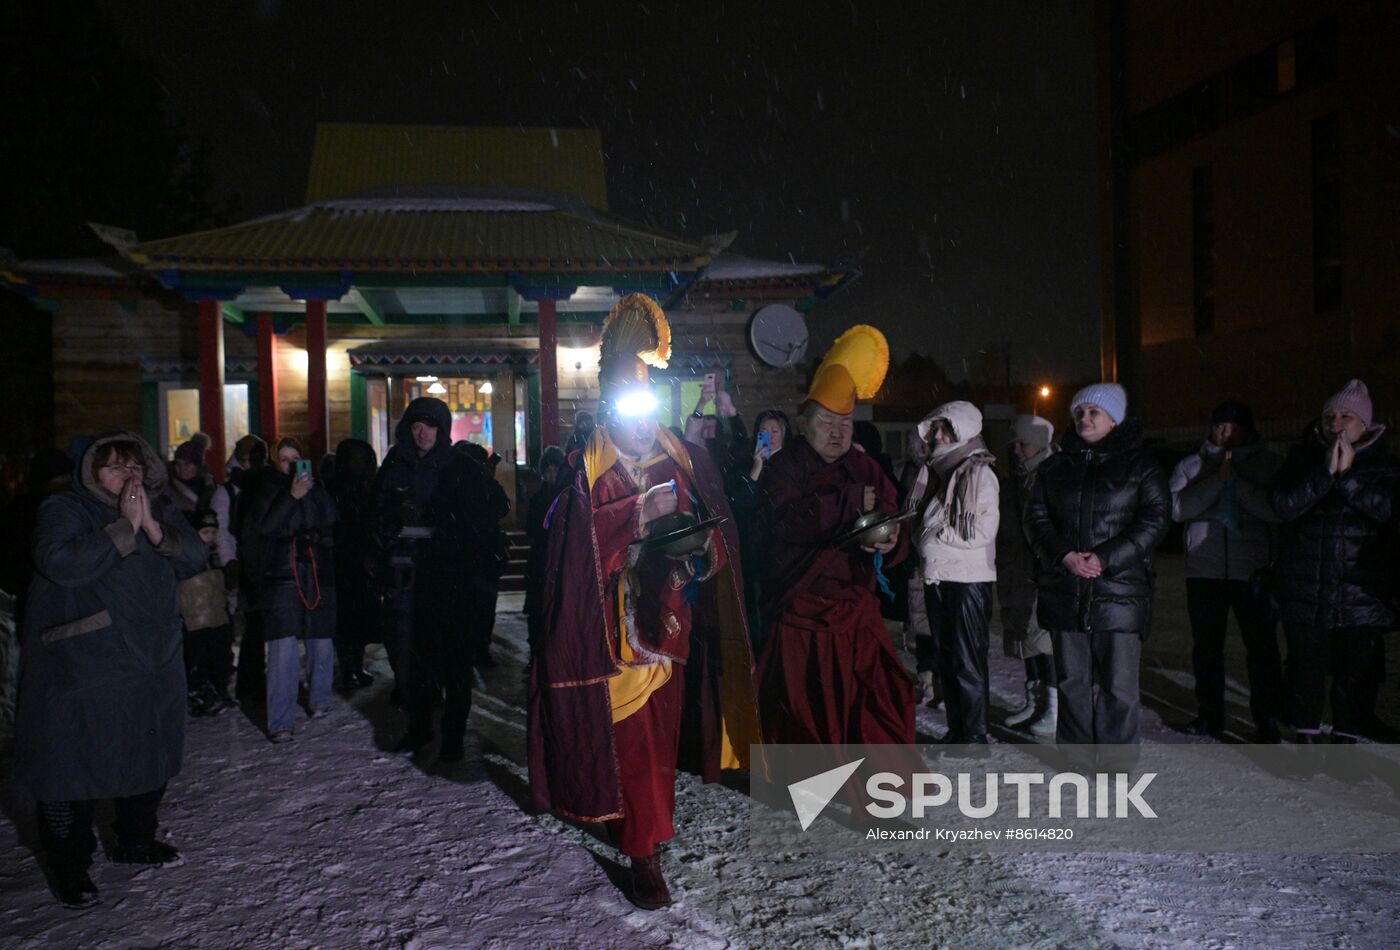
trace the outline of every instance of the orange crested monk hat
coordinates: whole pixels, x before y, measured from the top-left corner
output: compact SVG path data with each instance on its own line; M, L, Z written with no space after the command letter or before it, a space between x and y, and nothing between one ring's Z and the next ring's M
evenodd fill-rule
M847 415L854 411L856 400L872 398L883 383L889 366L889 349L885 336L877 329L868 325L856 325L842 333L827 352L814 377L806 399L836 414Z
M604 321L600 346L600 384L604 392L649 380L649 367L666 368L671 354L671 330L664 312L654 300L642 293L633 293L625 296L612 308Z

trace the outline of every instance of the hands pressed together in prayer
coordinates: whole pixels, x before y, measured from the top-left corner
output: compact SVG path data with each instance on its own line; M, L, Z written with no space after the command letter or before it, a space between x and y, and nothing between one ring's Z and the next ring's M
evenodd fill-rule
M134 532L144 532L152 545L159 545L163 539L163 530L160 524L152 514L148 497L141 476L132 474L124 483L119 501L119 514L128 520Z
M1343 435L1338 435L1329 456L1329 473L1335 476L1341 475L1350 469L1355 459L1355 446Z

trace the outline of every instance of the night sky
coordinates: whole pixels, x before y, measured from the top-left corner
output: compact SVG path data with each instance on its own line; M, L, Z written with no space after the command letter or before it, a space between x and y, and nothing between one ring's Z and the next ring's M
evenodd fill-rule
M597 127L603 134L612 211L690 237L738 229L735 250L752 256L824 262L859 253L865 277L816 311L814 343L823 345L844 325L863 320L886 329L898 357L915 350L933 357L957 380L982 347L1012 345L1014 376L1029 381L1084 378L1097 366L1098 272L1092 3L938 2L915 14L888 3L567 4L402 2L398 4L268 0L193 4L113 0L101 4L128 50L150 59L167 87L171 114L211 139L216 198L237 196L245 218L301 204L316 121Z

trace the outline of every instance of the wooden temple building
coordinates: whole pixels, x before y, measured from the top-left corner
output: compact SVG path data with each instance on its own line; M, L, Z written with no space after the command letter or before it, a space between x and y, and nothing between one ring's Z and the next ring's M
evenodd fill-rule
M141 431L166 457L196 429L212 436L209 469L221 478L232 441L251 431L270 441L285 433L302 437L317 458L346 436L365 439L384 457L403 406L420 394L438 395L453 409L453 436L486 444L510 463L497 469L509 494L515 494L514 469L568 436L576 410L595 408L598 334L605 314L623 294L640 290L658 299L672 320L675 356L659 383L664 423L679 424L694 405L704 374L719 373L747 418L769 405L791 410L805 388L805 364L777 367L761 362L747 342L748 323L760 306L781 301L804 313L855 275L850 268L757 261L726 253L727 237L694 240L657 233L608 213L600 135L592 130L326 124L318 127L304 207L215 230L147 240L108 226L97 230L115 250L110 260L0 261L0 280L52 319L56 443L84 433L115 429Z

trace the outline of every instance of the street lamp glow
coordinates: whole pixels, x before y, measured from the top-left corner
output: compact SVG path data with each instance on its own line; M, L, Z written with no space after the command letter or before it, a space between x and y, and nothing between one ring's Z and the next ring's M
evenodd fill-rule
M1050 387L1046 386L1042 386L1039 391L1039 395L1042 397L1048 397L1051 393Z

